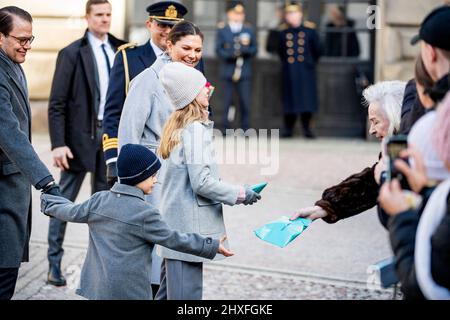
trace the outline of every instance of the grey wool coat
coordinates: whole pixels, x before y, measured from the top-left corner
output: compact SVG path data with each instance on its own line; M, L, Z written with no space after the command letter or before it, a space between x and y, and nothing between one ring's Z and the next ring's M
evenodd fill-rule
M22 262L28 261L28 248L31 229L31 184L40 189L54 179L34 150L31 144L31 114L25 77L21 67L13 63L0 49L0 191L0 268L18 268Z
M222 204L232 205L236 204L241 186L230 185L220 180L218 168L215 158L213 140L213 122L204 123L195 122L190 124L182 131L180 144L172 151L170 156L163 164L159 180L162 184L162 195L160 208L164 219L170 227L181 232L194 232L214 238L220 238L226 234L223 216ZM164 258L193 262L203 262L207 260L192 255L174 251L168 248L158 247L158 254ZM214 260L224 259L224 255L217 255Z
M146 202L143 191L135 187L116 183L111 190L96 193L86 202L76 205L64 198L43 194L41 198L41 210L44 214L52 216L65 221L88 224L89 230L89 244L86 258L81 273L80 286L76 293L89 299L106 300L147 300L152 299L151 283L150 279L152 260L151 253L155 244L166 246L174 250L182 251L209 259L213 259L219 247L219 241L210 237L205 238L197 234L181 233L171 230L161 218L158 209Z
M145 146L154 151L158 148L163 128L166 122L174 110L172 105L165 92L159 79L159 73L164 65L171 62L170 58L166 53L155 61L153 65L142 72L131 82L130 90L125 101L119 125L118 135L119 143L119 153L122 146L129 143L138 144Z

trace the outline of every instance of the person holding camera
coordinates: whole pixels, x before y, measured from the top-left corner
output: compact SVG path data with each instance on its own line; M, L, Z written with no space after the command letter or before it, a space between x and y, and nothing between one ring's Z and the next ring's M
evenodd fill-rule
M362 171L352 175L337 185L326 189L323 193L321 199L316 202L314 206L310 207L302 208L292 215L291 220L294 220L300 217L314 220L320 218L329 223L335 223L341 220L361 213L373 207L377 204L377 200L379 189L379 177L384 167L383 161L379 161L371 167L366 168ZM386 81L378 83L367 88L363 93L365 99L368 106L368 110L370 123L370 134L381 140L392 136L398 132L400 124L401 108L406 83L399 81Z
M450 150L450 140L448 134L450 130L450 94L439 107L437 114L433 112L423 118L412 128L408 143L416 148L411 148L400 153L400 157L411 157L413 165L410 169L401 159L395 162L396 168L406 177L413 192L424 196L420 207L408 200L408 196L401 187L396 178L382 186L379 199L381 207L391 216L388 225L391 243L396 259L396 271L402 283L402 291L407 299L450 299ZM434 155L439 158L430 159Z

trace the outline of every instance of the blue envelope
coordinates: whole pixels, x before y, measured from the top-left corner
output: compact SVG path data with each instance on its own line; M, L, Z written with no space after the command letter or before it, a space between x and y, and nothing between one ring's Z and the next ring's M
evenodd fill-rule
M260 192L266 187L268 183L263 183L259 184L251 186L251 188L254 192L258 193L262 193Z
M282 248L286 247L290 243L296 238L304 231L305 231L312 222L312 220L308 219L301 218L291 221L288 216L284 216L279 219L268 223L259 229L254 231L256 236L262 240Z

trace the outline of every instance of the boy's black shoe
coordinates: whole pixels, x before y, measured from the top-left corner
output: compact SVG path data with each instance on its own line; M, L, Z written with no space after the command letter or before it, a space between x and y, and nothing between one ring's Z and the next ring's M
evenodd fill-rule
M55 265L50 265L46 283L52 285L59 287L61 286L65 286L66 284L66 280L62 274L61 271L60 267Z

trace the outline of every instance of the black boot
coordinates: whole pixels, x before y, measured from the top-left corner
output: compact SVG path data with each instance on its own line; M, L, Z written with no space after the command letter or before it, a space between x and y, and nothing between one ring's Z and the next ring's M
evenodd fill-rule
M284 119L284 128L281 135L282 138L288 138L293 137L293 133L295 124L297 117L297 115L295 114L285 114Z
M315 139L316 137L312 131L311 130L310 126L312 115L311 113L307 112L301 114L301 119L303 130L303 131L305 138L310 139Z
M53 285L58 287L67 285L66 284L66 280L62 274L61 270L59 265L51 264L50 263L47 279L47 284Z

